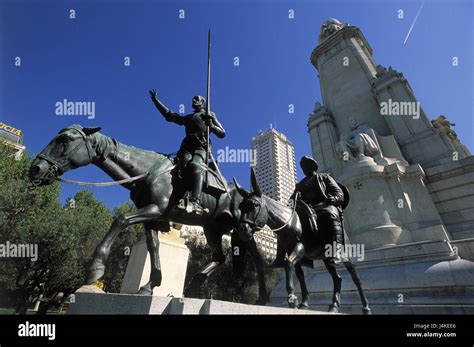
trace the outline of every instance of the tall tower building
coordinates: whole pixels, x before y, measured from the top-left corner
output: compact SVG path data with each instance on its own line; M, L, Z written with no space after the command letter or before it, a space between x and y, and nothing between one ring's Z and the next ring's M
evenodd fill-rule
M252 138L252 147L256 160L255 172L258 183L262 193L281 203L286 205L295 188L296 176L296 170L294 149L292 144L285 135L277 131L270 126L269 130L265 132L261 132L256 136ZM255 239L260 245L265 253L270 257L275 257L277 248L276 237L272 231L265 229L255 234Z
M286 204L289 198L294 191L296 179L296 170L294 149L292 144L285 135L277 131L270 126L269 130L265 132L261 132L252 139L252 149L254 152L256 160L256 165L255 170L258 183L263 193L280 202Z

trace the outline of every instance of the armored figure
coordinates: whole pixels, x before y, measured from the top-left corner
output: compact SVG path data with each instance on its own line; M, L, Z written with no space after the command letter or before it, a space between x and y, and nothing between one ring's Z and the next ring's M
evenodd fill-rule
M329 259L331 263L336 264L342 261L340 252L335 250L341 250L344 243L344 239L341 216L342 211L341 207L344 202L344 193L336 181L328 173L318 173L318 164L313 158L306 156L301 159L300 164L305 176L296 186L292 199L299 192L300 198L313 209L317 216L318 229L325 232L326 244L330 244L333 250Z
M179 150L177 154L178 158L179 172L181 178L186 170L192 178L192 190L190 200L192 206L191 213L199 214L203 214L204 210L200 203L200 199L204 182L204 178L207 162L207 151L210 150L207 135L207 129L209 126L209 133L213 133L220 138L225 138L225 130L219 122L215 114L211 112L208 114L205 107L206 101L204 97L200 96L193 97L192 101L193 113L185 116L181 116L173 112L159 101L155 90L150 90L150 96L155 106L168 122L172 122L176 124L184 126L186 135L182 142Z

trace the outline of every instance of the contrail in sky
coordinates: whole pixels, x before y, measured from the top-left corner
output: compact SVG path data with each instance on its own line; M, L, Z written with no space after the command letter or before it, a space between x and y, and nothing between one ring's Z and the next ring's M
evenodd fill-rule
M424 3L423 1L418 11L410 28L408 32L404 41L404 45L406 43L418 18L424 5Z

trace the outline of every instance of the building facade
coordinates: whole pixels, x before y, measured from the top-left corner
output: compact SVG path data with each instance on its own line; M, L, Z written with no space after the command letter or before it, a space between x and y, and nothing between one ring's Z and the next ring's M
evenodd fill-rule
M22 131L4 123L0 123L0 142L1 142L11 147L15 150L15 159L19 161L24 154L26 147L22 145L23 135Z
M296 169L294 149L292 144L285 135L270 127L268 131L259 133L258 135L252 138L252 149L255 153L256 161L255 170L258 183L263 193L281 203L287 204L289 198L295 189L296 177Z

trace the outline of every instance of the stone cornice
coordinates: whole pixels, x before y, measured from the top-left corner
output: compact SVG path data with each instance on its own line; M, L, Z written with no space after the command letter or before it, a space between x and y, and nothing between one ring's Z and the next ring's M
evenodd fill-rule
M355 37L359 38L362 42L364 47L368 52L372 56L373 51L370 45L364 36L360 29L354 26L346 26L339 30L327 38L316 47L313 51L311 55L311 62L317 69L317 60L319 56L331 48L344 38L351 38Z
M403 73L397 71L391 68L390 70L377 77L373 79L372 84L372 90L375 97L381 90L384 90L395 82L400 81L406 86L407 90L414 94L414 93Z
M312 127L316 127L320 124L324 122L330 122L335 128L336 124L334 118L329 113L325 112L320 112L322 113L314 114L316 113L311 114L308 118L307 127L308 125L308 130L312 128Z

